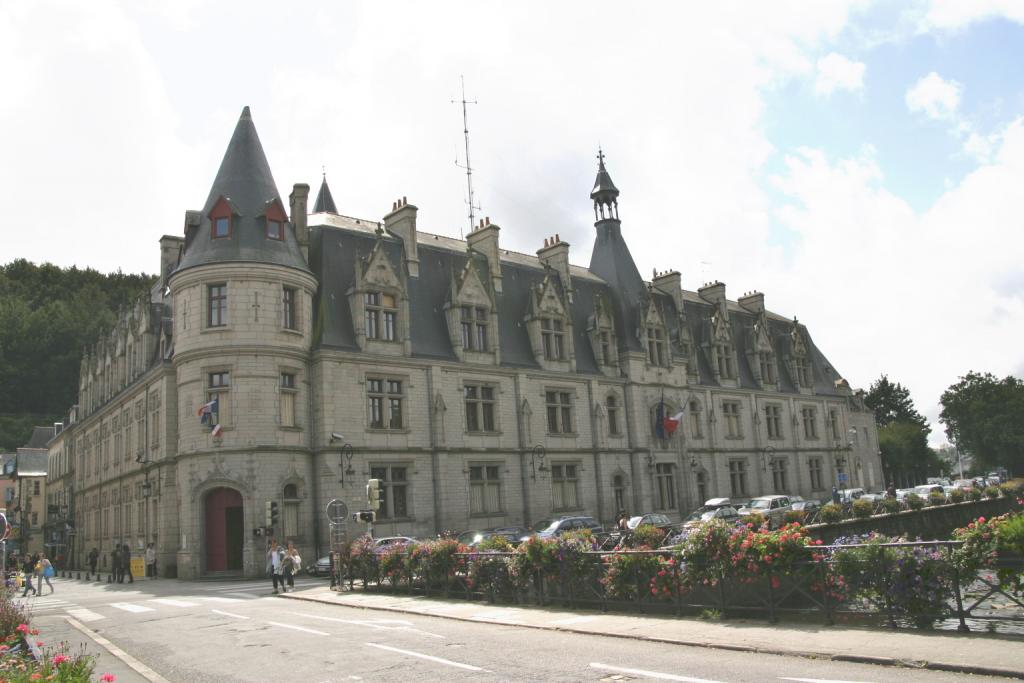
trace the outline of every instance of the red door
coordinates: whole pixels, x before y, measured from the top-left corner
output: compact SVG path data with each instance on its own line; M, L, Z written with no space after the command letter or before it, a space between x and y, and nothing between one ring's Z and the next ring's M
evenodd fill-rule
M242 507L242 496L237 490L222 487L212 490L206 497L205 512L206 570L211 572L241 569L242 535L233 527L240 526Z

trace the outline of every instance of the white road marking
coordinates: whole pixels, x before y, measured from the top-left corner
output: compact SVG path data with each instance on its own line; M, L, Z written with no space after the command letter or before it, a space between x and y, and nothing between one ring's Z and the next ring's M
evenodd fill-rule
M235 603L242 602L242 600L238 598L231 598L216 596L198 596L193 599L197 599L211 602L224 603Z
M273 621L266 622L276 626L291 629L307 633L324 636L329 636L330 634L326 632L316 630L284 623Z
M71 617L65 617L71 625L92 639L152 683L170 683L169 681L135 658L116 647L109 641L102 637Z
M162 598L150 599L150 601L164 605L175 607L193 607L198 606L198 603L190 602L181 600Z
M249 619L250 617L229 612L219 610L215 609L211 609L211 612L218 614L235 618L245 620Z
M334 617L330 617L293 612L292 615L307 618L367 627L382 630L398 630L420 634L444 640L445 636L422 630L413 627L411 622L400 620L379 619L369 620L352 620ZM393 623L400 624L397 626L387 625Z
M851 681L828 679L805 678L791 677L780 677L779 680L793 681L803 683L870 683L863 681Z
M621 667L592 662L589 667L619 673L628 674L663 680L674 681L686 683L722 683L719 681L683 676L667 673Z
M79 608L75 609L68 609L67 612L81 621L86 622L90 622L105 619L106 617L91 610L84 608Z
M364 643L368 646L410 656L454 667L472 671L491 672L480 667L461 663L446 659L413 651L405 650L377 643Z
M110 603L110 606L115 608L134 613L139 613L151 611L154 611L154 608L131 603Z
M491 612L469 617L471 620L484 621L499 621L508 624L525 624L522 620L511 618L508 612Z
M567 625L587 622L595 619L598 617L585 615L583 616L576 616L558 620L551 622L552 625Z
M248 599L257 599L266 596L251 593L241 592L229 592L225 594L227 595L235 596Z

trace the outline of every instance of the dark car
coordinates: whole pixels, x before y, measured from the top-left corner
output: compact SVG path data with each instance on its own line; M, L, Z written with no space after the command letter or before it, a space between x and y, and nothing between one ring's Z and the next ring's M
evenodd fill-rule
M460 534L457 537L458 542L470 547L474 547L486 540L496 537L503 537L513 545L517 545L523 537L529 534L529 530L522 527L514 526L508 526L506 527L497 527L483 530L467 531Z
M587 528L595 534L603 533L603 528L593 517L587 516L563 516L565 517L547 518L539 521L532 527L531 531L519 539L523 542L532 536L543 538L551 538L572 531L581 531Z
M811 499L811 500L802 499L796 500L795 497L791 497L791 504L792 510L808 513L815 511L821 507L820 501Z
M641 525L650 525L666 531L673 527L674 523L667 515L660 513L648 513L643 515L631 517L627 522L628 529L634 530Z
M703 506L692 512L684 521L682 525L683 529L691 529L705 522L715 519L724 521L730 523L737 521L740 516L737 510L725 499L726 503L709 505L710 501Z

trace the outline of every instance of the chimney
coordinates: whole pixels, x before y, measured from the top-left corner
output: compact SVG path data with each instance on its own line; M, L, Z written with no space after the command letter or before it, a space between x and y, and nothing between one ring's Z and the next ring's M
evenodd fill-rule
M683 301L681 283L681 276L679 272L674 270L659 273L655 270L652 282L653 287L657 290L672 297L678 312L682 314L683 306Z
M502 279L500 258L499 241L500 226L490 223L489 217L481 220L479 224L472 232L467 235L467 246L471 249L482 254L487 258L489 271L494 292L499 295L502 291Z
M764 304L764 294L756 291L753 291L738 299L738 304L746 310L754 314L759 314L763 313L765 309Z
M557 233L552 237L545 239L544 247L536 252L541 263L552 268L558 273L569 302L572 303L573 297L573 289L570 275L569 254L569 243L561 241L560 237Z
M309 239L307 219L307 209L309 190L309 184L298 183L293 186L293 192L289 195L291 219L297 241L302 252L304 260L308 261L308 249Z
M189 210L185 212L184 228L185 240L185 248L187 249L195 237L198 230L202 222L202 211Z
M175 236L165 235L159 239L160 249L160 274L161 282L166 284L167 280L178 264L182 246L185 242L185 238Z
M726 298L726 284L716 281L715 282L707 283L702 287L698 289L698 295L706 301L719 305L724 305Z
M409 204L405 196L393 202L392 211L384 217L384 226L387 231L402 240L404 248L406 265L409 276L418 278L418 271L419 261L418 256L416 220L418 208L414 205Z
M54 436L58 435L62 432L64 428L64 423L60 422L53 423Z

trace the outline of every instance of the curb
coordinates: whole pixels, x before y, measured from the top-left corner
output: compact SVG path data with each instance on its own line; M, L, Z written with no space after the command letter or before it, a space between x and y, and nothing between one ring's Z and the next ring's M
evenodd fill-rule
M427 613L395 607L381 606L354 605L295 594L281 594L283 598L359 609L392 612L481 624L486 624L579 634L655 642L659 643L721 650L864 664L902 668L910 668L1019 679L1024 681L1024 671L1020 671L995 667L935 661L901 659L881 656L850 654L831 654L815 651L765 647L737 644L722 644L662 637L590 631L579 628L505 622L494 620L480 620L455 615Z

